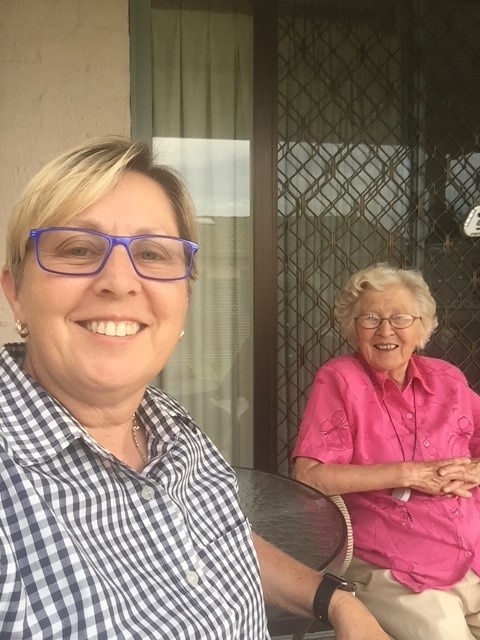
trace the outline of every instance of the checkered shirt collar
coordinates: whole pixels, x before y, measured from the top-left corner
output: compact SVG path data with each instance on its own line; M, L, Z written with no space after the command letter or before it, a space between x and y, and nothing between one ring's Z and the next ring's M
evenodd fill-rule
M12 343L3 346L0 350L0 396L4 396L6 400L0 407L0 437L4 440L6 448L18 459L25 464L33 464L55 457L77 439L82 439L96 453L107 457L111 457L87 432L80 423L37 382L23 370L26 350L24 343ZM159 389L148 388L138 411L147 430L153 434L160 453L164 453L178 437L182 428L188 427L195 432L195 427L187 413L175 400ZM160 394L164 411L161 421L155 407L155 396L157 401Z

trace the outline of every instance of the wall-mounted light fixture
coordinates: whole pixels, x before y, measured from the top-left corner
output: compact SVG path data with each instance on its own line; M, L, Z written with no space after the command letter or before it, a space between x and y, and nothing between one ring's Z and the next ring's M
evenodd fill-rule
M463 232L466 236L473 237L480 237L480 203L472 207L466 218L463 222L462 226Z

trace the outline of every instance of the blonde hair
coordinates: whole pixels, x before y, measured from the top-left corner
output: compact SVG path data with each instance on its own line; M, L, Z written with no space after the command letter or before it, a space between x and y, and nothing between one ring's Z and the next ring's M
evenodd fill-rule
M134 171L152 179L163 189L172 204L180 236L185 239L195 241L197 237L194 206L187 188L173 169L160 165L155 165L150 149L146 144L115 136L109 136L88 141L66 152L43 167L26 186L11 215L6 233L6 266L11 272L16 283L20 283L29 246L29 233L31 229L67 224L77 214L94 204L110 191L126 172ZM195 278L196 272L192 271L191 279Z
M412 269L395 268L385 263L381 263L359 271L350 277L336 300L334 313L341 326L344 336L352 345L356 346L355 317L360 298L365 291L373 289L377 291L383 291L386 287L395 286L401 286L409 290L415 301L416 307L415 314L420 316L423 330L423 334L418 346L424 348L438 324L436 313L436 304L428 286L420 272Z

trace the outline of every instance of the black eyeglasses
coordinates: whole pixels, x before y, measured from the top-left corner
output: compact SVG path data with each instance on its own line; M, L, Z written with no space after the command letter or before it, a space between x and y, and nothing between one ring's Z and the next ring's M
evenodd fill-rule
M196 243L181 238L161 235L115 236L95 231L78 228L64 227L50 227L30 230L29 237L34 241L37 263L45 271L61 275L76 276L88 276L97 275L104 267L114 247L118 245L124 246L135 271L140 277L153 280L166 281L183 280L189 278L193 268L195 255L199 247Z
M392 327L399 329L404 329L413 325L414 321L421 318L421 317L408 314L394 314L387 318L383 318L375 314L363 314L355 317L355 321L361 326L367 329L374 329L379 327L384 320L388 321Z

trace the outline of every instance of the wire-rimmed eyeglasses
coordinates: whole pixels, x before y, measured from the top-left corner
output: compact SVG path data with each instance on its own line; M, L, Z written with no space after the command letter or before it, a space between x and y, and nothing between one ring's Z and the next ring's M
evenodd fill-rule
M414 316L410 314L405 314L394 314L389 317L384 318L374 314L363 314L354 318L357 323L364 328L369 329L374 329L379 327L384 320L389 322L392 327L398 329L406 329L413 325L414 321L422 318L419 316Z
M101 272L115 246L122 245L126 250L135 271L140 277L153 280L166 281L183 280L189 278L193 268L195 255L199 246L191 241L176 237L159 235L117 236L87 229L67 227L49 227L30 230L29 237L34 241L37 264L45 271L61 275L76 276L93 276Z

